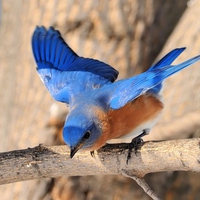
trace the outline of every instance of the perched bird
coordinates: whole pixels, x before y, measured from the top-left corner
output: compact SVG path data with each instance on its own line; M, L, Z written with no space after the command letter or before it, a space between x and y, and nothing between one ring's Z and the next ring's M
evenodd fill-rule
M70 147L71 151L70 157L72 158L78 150L83 149L91 151L97 150L107 143L129 142L134 141L149 133L150 129L154 126L163 108L163 104L159 95L159 93L162 87L162 83L167 77L200 60L200 56L197 56L177 65L170 65L186 48L178 48L171 51L156 64L143 73L133 77L113 82L117 79L118 73L114 68L103 62L94 59L79 57L65 42L58 31L51 27L48 30L43 27L36 27L32 39L32 47L35 60L37 64L37 71L42 81L47 88L54 99L61 102L68 104L70 111L66 119L63 129L63 137L66 144Z

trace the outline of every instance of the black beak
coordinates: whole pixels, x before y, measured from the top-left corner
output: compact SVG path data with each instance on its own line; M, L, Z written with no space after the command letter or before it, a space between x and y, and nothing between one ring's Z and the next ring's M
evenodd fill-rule
M77 152L83 145L83 143L80 143L74 147L71 147L70 158L74 158L73 157Z
M76 153L78 150L77 148L71 148L70 157L70 158L74 158L73 157Z

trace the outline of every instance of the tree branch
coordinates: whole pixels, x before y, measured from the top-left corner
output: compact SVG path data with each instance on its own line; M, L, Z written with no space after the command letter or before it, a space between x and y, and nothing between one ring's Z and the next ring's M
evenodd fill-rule
M124 176L132 179L143 189L145 193L149 195L153 200L160 200L160 196L159 198L158 196L150 187L143 178L140 178L131 174L130 173L125 171L126 170L122 170L125 172L122 172L122 176L123 174Z
M127 144L113 145L107 145L96 152L94 159L89 152L83 152L77 153L73 159L69 159L69 150L67 146L56 146L48 147L41 145L23 150L18 150L4 153L0 153L0 184L2 184L42 178L47 178L63 176L82 176L89 175L124 174L125 170L127 175L129 172L132 176L141 177L148 173L164 171L193 171L200 172L200 138L195 138L193 139L165 141L159 141L145 142L141 149L135 156L134 152L127 166L126 162L127 152L128 154Z

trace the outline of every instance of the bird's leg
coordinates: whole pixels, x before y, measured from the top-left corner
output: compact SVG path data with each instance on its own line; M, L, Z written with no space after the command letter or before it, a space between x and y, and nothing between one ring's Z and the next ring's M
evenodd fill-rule
M143 144L143 139L141 138L149 133L149 129L145 129L141 134L134 138L132 140L128 147L129 149L126 163L128 164L129 159L131 158L131 155L133 148L135 151L136 156L139 149L140 149Z
M90 151L91 156L94 158L95 156L94 151Z

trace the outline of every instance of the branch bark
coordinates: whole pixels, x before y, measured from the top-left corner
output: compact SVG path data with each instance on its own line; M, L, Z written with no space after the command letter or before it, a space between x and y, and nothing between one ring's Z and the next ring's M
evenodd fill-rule
M0 153L0 184L4 184L28 180L43 178L49 178L63 176L77 176L94 175L123 174L125 169L126 173L130 172L133 176L142 177L146 174L155 172L166 171L191 171L200 172L200 138L195 138L193 139L176 140L166 141L159 141L145 142L141 149L136 155L133 153L128 165L126 163L126 158L128 151L127 144L111 145L107 145L95 153L95 157L91 157L90 152L83 152L77 153L73 159L69 159L69 150L67 146L57 146L47 147L42 145L32 148L21 150L17 150L8 152Z
M128 173L125 171L123 171L125 172L121 174L124 175L124 176L132 179L143 189L145 193L149 195L153 200L161 200L159 196L153 191L143 178L141 178L134 176L133 175Z

